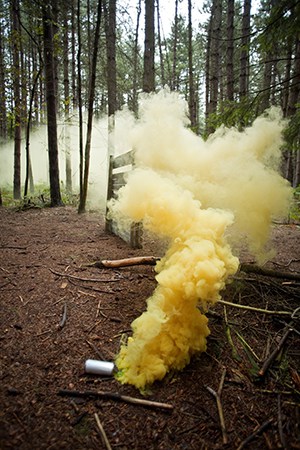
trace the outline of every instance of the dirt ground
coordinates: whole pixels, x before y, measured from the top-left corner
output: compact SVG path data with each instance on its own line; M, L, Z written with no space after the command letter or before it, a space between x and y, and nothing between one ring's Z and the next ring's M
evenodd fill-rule
M299 316L293 321L294 331L290 331L276 360L272 362L264 377L257 375L269 355L279 343L291 319L289 315L272 315L219 304L208 313L211 333L206 353L196 356L182 372L169 373L163 381L155 383L144 396L133 386L121 384L113 378L84 374L84 363L87 358L113 360L125 335L130 336L130 323L145 310L145 302L156 286L154 266L137 266L115 269L101 269L87 265L97 260L126 258L131 256L150 255L160 256L156 242L148 240L143 249L133 250L120 239L105 232L103 218L95 213L80 215L72 207L33 209L18 211L2 207L0 211L0 344L1 348L0 387L0 449L68 449L77 450L110 448L127 450L142 449L270 449L283 448L300 449L300 375ZM299 306L300 242L300 226L292 224L274 226L273 241L278 252L276 258L265 267L295 275L295 279L273 277L240 271L223 293L224 300L257 308L290 312ZM60 396L61 389L81 391L104 391L171 405L172 409L127 403L116 398ZM109 440L106 445L96 422L96 412Z

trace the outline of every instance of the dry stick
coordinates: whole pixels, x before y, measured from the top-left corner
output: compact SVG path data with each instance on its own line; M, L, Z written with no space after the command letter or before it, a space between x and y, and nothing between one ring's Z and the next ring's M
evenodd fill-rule
M218 300L219 303L230 306L235 307L241 309L253 311L271 315L291 316L292 312L287 311L283 311L269 310L243 305L238 304L229 302L224 300Z
M290 333L295 330L292 328L293 321L297 316L299 310L300 312L300 307L298 307L292 312L291 317L292 321L288 324L286 324L285 330L280 341L277 345L273 351L265 361L262 367L258 373L259 376L263 377L267 371L270 366L273 362L281 350L284 344Z
M100 421L99 417L97 413L94 413L94 418L95 416L96 422L98 427L104 442L107 449L108 450L112 450L112 448L110 444L104 429Z
M151 256L145 256L141 257L136 257L128 258L117 260L107 260L97 261L91 264L92 266L100 268L112 268L125 267L135 265L155 265L158 260L160 260L160 258L159 257Z
M266 421L259 427L249 436L243 441L242 442L237 449L237 450L241 450L246 447L246 445L250 442L258 435L267 429L273 421L273 419L269 419Z
M78 284L71 279L68 281L75 286L77 287L81 287L88 290L94 290L92 291L103 293L113 295L111 294L115 294L115 291L111 291L99 288L86 285L87 286L79 284Z
M225 378L226 372L226 367L223 371L220 383L217 392L212 389L213 388L207 387L208 391L215 397L217 405L219 417L224 445L228 443L228 438L225 424L223 410L221 400L221 395Z
M67 318L67 304L65 303L64 305L62 318L60 322L59 327L62 329L64 326L66 322Z
M241 264L240 268L240 272L241 271L248 273L254 273L260 275L269 276L277 278L282 278L294 280L300 280L300 274L298 273L294 273L277 271L270 269L263 268L255 265L249 264Z
M284 449L287 448L286 443L285 437L283 431L282 417L281 404L281 397L279 393L278 395L278 427L279 431L280 439L282 446Z
M104 279L84 278L69 274L65 273L61 273L54 270L50 268L49 270L54 274L58 276L74 279L82 281L95 282L108 282L121 281L117 278L109 279Z
M232 338L230 326L228 321L227 314L226 306L224 304L224 311L225 329L225 334L226 332L227 339L231 347L232 353L232 357L237 361L241 361L241 358L235 346Z
M58 395L62 396L81 397L87 397L102 398L111 400L122 401L126 403L134 404L138 405L164 409L169 410L173 410L173 405L165 403L155 402L147 400L132 397L124 395L118 393L99 391L85 391L67 390L63 389L58 391Z
M264 377L264 376L271 365L278 355L284 344L289 335L292 330L291 328L287 328L281 339L275 348L272 352L264 362L261 369L259 370L258 374L260 377Z
M101 304L101 300L99 300L96 313L96 320L98 318L100 310Z
M93 343L87 340L86 339L87 344L93 349L100 359L101 360L106 361L106 360L102 354Z

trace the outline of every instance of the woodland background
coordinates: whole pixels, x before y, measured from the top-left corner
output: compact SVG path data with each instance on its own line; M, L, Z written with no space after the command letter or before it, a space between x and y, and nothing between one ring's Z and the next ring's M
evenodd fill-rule
M34 175L32 171L30 149L31 133L41 125L46 125L48 135L49 179L51 206L63 204L60 179L60 172L65 171L65 191L70 194L76 190L71 162L68 125L75 123L78 131L79 178L78 212L85 211L89 179L91 143L93 134L93 119L108 117L108 131L114 126L114 113L125 106L138 116L138 100L141 93L156 91L166 86L183 94L188 104L191 129L205 138L222 124L242 129L251 124L256 117L273 105L280 107L284 117L289 119L285 134L282 173L296 189L299 184L300 168L300 121L299 102L300 78L300 0L262 0L253 4L248 0L209 0L199 5L191 0L175 0L168 3L173 15L171 30L165 35L161 15L161 3L157 0L72 0L68 2L16 0L0 0L0 143L14 142L13 199L26 199L34 193ZM58 141L57 120L65 125L63 139ZM65 153L65 167L59 167L58 154ZM21 170L21 154L25 155L25 170ZM0 182L2 193L7 188Z

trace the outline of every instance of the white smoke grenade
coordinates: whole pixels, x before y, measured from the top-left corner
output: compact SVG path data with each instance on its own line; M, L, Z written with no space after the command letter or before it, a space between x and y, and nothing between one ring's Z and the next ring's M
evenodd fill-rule
M86 373L98 375L111 376L115 370L115 366L113 362L104 361L88 359L89 360L86 360L84 368Z

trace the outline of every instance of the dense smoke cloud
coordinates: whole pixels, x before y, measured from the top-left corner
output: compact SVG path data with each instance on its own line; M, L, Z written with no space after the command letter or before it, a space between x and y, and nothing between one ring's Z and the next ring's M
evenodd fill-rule
M165 256L156 266L158 284L153 294L147 301L147 310L132 323L133 335L121 349L116 361L119 370L118 377L121 382L130 383L140 388L164 376L171 369L183 369L195 352L204 351L209 330L205 313L209 305L217 301L228 277L238 271L239 261L228 244L246 237L253 253L260 259L264 254L272 219L287 214L291 197L291 190L288 184L279 174L281 136L284 125L278 110L272 110L264 117L258 118L251 127L242 132L232 129L221 128L205 142L188 129L187 108L185 101L177 94L165 91L143 98L140 107L140 119L126 127L126 141L135 151L135 169L129 173L127 183L119 192L118 199L110 204L111 215L121 226L130 220L143 222L143 226L160 237L168 238L169 247Z

